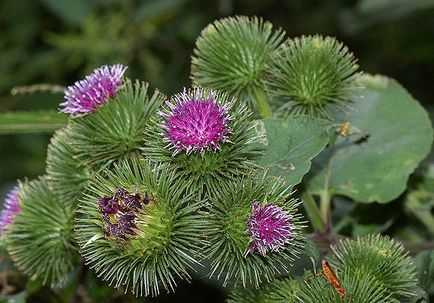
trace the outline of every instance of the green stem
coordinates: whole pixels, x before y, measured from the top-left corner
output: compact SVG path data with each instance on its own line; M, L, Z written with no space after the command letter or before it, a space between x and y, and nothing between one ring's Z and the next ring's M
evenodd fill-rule
M251 96L253 100L256 104L258 108L259 111L263 117L264 118L270 118L272 115L272 111L268 101L268 97L265 92L262 88L255 88L253 91L253 96Z
M324 185L320 195L320 208L322 219L327 223L329 219L329 215L331 206L331 198L332 196L330 190L331 168L331 167L333 156L332 156L329 161L326 168L325 172L325 176Z
M325 222L321 216L321 215L320 211L313 197L310 193L306 191L303 195L303 205L305 209L314 230L320 232L324 232L326 227Z

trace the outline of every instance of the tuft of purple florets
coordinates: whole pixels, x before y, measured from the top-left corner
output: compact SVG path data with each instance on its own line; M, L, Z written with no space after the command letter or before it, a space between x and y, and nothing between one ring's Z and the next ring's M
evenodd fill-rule
M122 78L127 68L119 63L115 65L109 66L105 65L93 71L93 73L85 77L85 79L77 81L65 91L65 102L60 104L60 111L66 113L73 115L73 116L92 112L106 103L109 98L114 98L122 82Z
M252 211L250 216L248 219L248 229L247 233L251 236L252 240L249 246L248 252L252 253L256 250L264 255L269 251L270 252L278 251L284 248L285 244L289 243L294 239L294 235L293 231L295 227L292 222L292 216L280 207L275 205L267 205L261 206L256 200L252 205Z
M136 227L137 216L141 209L148 203L149 198L147 193L145 193L143 200L139 194L129 194L124 188L120 188L114 195L100 197L97 202L98 206L103 218L105 226L104 231L107 236L116 238L118 240L127 240L128 236L132 236L136 235L135 231Z
M18 213L21 211L20 206L19 190L18 186L16 186L8 193L4 202L4 209L1 211L0 216L0 229L3 233L7 228L15 219Z
M164 118L163 126L166 131L164 140L168 143L167 147L173 149L173 156L183 151L189 154L192 152L199 152L203 153L208 149L216 151L221 147L219 145L225 141L230 131L227 123L234 118L228 114L230 107L229 103L223 104L219 104L216 99L216 95L212 92L206 95L202 88L197 87L192 91L185 91L174 96L175 103L166 102L169 111L165 113L159 112Z

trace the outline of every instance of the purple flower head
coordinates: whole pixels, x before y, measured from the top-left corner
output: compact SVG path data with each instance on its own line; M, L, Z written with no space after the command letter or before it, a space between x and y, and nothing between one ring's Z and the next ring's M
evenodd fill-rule
M164 118L163 126L166 130L165 139L171 149L174 149L173 156L185 150L187 154L198 151L202 153L209 149L216 151L221 143L225 141L230 131L228 125L229 120L234 119L228 113L231 104L219 104L212 91L206 96L202 88L196 87L192 92L184 90L185 91L174 96L175 102L174 104L168 101L165 103L168 107L168 112L164 113L159 112Z
M16 215L21 211L19 204L20 204L19 191L19 190L18 186L16 186L8 193L4 202L4 209L1 211L0 216L0 230L3 232L7 229L8 225L12 223L15 219Z
M78 115L92 112L106 103L109 98L114 98L121 84L123 75L127 68L119 63L115 65L109 66L105 65L95 70L83 80L77 81L65 91L65 102L60 104L60 111L66 113L73 115Z
M266 205L262 206L257 202L255 201L252 206L252 211L248 221L248 233L252 238L249 248L249 252L253 253L255 249L262 254L265 255L267 251L273 252L283 249L285 244L290 243L294 237L293 229L295 228L292 222L291 224L292 217L289 213L278 206L272 205Z

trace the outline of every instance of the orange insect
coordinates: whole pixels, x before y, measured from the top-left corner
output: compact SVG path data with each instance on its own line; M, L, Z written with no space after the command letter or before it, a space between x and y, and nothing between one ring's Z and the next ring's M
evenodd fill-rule
M322 266L322 271L321 275L322 275L326 278L333 288L337 289L336 290L339 294L341 298L344 298L346 295L345 291L336 275L327 261L323 260L322 259L321 268Z

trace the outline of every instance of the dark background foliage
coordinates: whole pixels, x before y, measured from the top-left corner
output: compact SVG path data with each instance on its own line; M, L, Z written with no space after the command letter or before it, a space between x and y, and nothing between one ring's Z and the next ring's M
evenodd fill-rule
M286 31L289 37L319 33L325 35L335 36L351 49L359 59L361 70L374 74L379 73L395 78L432 113L433 109L434 89L434 4L433 0L298 0L237 0L151 0L145 1L117 0L1 0L0 5L0 112L9 111L45 109L55 109L64 97L60 93L11 94L18 86L46 83L68 86L102 64L122 63L129 66L127 73L129 77L148 81L152 87L157 87L168 95L179 91L185 86L189 86L190 60L196 38L206 25L216 19L230 15L254 15L261 16ZM46 149L50 134L0 135L0 197L4 196L18 178L33 178L44 173ZM361 234L371 231L384 232L400 237L405 240L422 240L416 235L417 223L404 214L402 198L385 206L375 204L359 206L356 213L362 223L356 226ZM178 298L189 298L190 302L208 302L221 300L223 295L206 282L201 281L191 285L181 286L177 293ZM110 296L114 302L122 302L118 293L99 283L91 276L86 276L90 289L81 291L89 293L97 300ZM335 201L336 214L346 211L348 200ZM162 296L156 301L167 302L174 299L173 295ZM47 297L41 289L34 296ZM372 213L379 213L374 219Z

